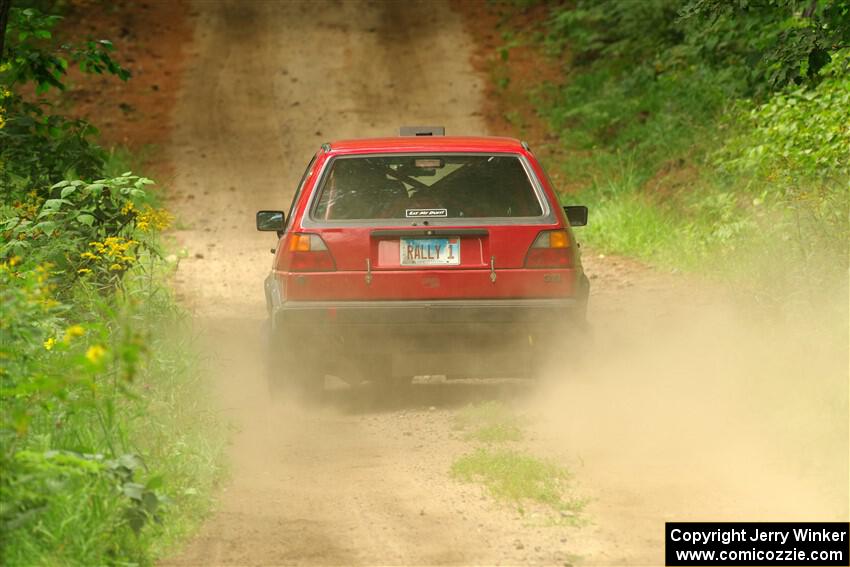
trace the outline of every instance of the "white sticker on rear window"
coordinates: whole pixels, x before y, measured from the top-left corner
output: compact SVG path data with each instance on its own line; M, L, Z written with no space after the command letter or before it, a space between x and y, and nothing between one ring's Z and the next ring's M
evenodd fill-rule
M405 215L407 218L430 217L447 217L447 209L443 208L435 208L431 209L405 209Z

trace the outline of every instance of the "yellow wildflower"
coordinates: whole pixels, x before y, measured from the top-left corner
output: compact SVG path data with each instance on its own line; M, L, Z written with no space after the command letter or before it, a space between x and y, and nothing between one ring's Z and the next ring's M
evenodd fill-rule
M106 353L106 349L101 345L97 344L89 347L86 352L85 357L93 364L98 364Z
M56 342L55 338L51 337L44 341L43 345L46 350L50 351L55 346Z
M171 224L173 217L169 212L164 209L155 209L147 205L144 210L138 215L136 223L136 228L143 232L146 232L151 229L160 230L165 230Z
M94 260L97 259L97 255L93 254L95 253L89 252L88 251L80 254L81 258Z
M35 271L37 275L36 277L39 284L43 284L49 280L50 274L50 268L52 268L52 264L48 263L44 263L36 266ZM52 285L48 284L46 287L49 289L53 287Z
M9 263L10 267L13 267L20 263L21 259L20 257L16 255L17 256L13 256L9 259Z
M121 265L117 263L112 263L114 264L110 265L110 271L120 271L123 269Z
M82 336L85 334L85 330L82 326L78 325L74 325L65 330L64 341L66 343L70 342L73 338Z
M74 325L69 327L66 332L72 336L77 337L85 335L85 329L80 325Z
M87 268L81 268L77 270L78 274L85 275L83 274L91 273L91 269Z

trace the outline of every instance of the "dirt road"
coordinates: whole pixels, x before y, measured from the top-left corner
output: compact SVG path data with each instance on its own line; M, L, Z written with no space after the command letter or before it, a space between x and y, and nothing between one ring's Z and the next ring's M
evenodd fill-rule
M237 426L232 454L232 479L220 496L220 507L192 542L164 565L399 564L660 564L662 522L671 519L838 519L847 517L847 434L833 417L846 414L846 385L838 381L823 394L807 395L792 378L801 365L795 349L776 349L783 334L759 343L759 324L703 298L686 282L652 273L620 260L588 258L588 270L594 277L593 318L597 331L597 351L581 372L565 359L552 371L555 385L542 390L515 383L419 384L401 398L388 399L369 390L331 389L325 405L307 408L269 402L262 365L263 278L270 265L273 239L252 229L256 209L286 208L303 168L320 143L331 139L391 134L400 124L442 124L451 133L487 133L479 113L482 84L469 65L471 47L457 15L443 2L233 2L195 3L195 40L187 61L170 154L176 174L171 201L183 224L175 236L189 254L181 261L175 283L185 302L193 308L210 350L224 415ZM523 449L559 461L575 473L575 494L589 500L582 527L554 526L535 514L492 499L479 487L450 479L450 463L472 447L452 430L452 416L468 402L500 399L534 424ZM832 347L805 356L807 364L833 379L840 350ZM794 396L765 382L780 377Z

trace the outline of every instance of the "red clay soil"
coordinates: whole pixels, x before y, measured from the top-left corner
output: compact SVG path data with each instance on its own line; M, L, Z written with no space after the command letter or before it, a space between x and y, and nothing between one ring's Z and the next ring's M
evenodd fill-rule
M138 2L123 0L94 2L79 0L71 3L57 34L60 39L72 39L77 42L87 39L109 39L115 46L114 58L132 73L130 80L124 82L114 76L90 75L75 69L69 73L67 92L63 95L63 112L88 119L101 131L100 142L102 146L126 146L144 159L145 174L167 177L171 170L161 149L170 137L172 113L180 83L185 58L184 50L192 40L192 28L189 21L190 11L188 2L181 0Z

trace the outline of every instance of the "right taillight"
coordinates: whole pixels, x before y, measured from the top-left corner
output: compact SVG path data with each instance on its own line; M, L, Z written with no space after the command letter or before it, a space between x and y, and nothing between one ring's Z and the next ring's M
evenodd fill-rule
M325 243L318 234L291 233L287 237L284 247L283 269L295 272L333 271L336 269L334 260Z
M570 244L569 233L565 230L553 230L551 231L542 231L537 237L530 247L525 260L525 268L567 268L573 265L572 250Z

